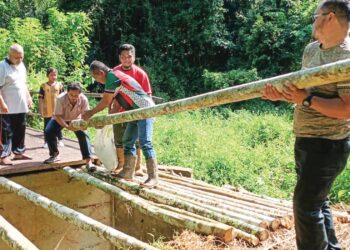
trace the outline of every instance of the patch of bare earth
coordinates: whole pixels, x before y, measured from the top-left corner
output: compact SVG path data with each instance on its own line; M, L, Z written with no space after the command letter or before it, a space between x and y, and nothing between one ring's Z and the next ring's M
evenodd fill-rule
M166 250L224 250L222 249L247 250L253 249L256 250L292 250L296 249L295 237L295 233L294 229L280 229L275 232L272 232L268 240L262 242L257 246L252 246L241 240L235 239L228 244L226 244L216 239L212 236L201 236L189 231L185 231L171 241L166 243L163 249ZM336 233L343 250L350 250L350 223L342 223L335 220ZM342 203L334 207L339 211L349 211L349 206L345 207Z

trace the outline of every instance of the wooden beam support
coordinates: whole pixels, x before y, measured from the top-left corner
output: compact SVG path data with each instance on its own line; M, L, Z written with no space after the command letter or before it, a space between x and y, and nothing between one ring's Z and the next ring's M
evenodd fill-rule
M43 208L48 211L52 214L66 221L75 225L84 230L89 231L95 234L99 237L109 241L113 245L121 249L140 249L153 250L157 249L135 238L125 234L111 227L105 225L81 213L60 204L34 192L4 177L0 177L0 186L1 186L10 191Z
M2 216L0 216L0 235L1 237L4 241L11 249L22 250L40 250L11 224Z
M212 220L210 221L206 221L193 217L187 215L189 214L181 214L173 211L169 211L163 208L158 207L154 204L143 199L137 196L132 195L115 186L101 180L82 171L78 171L68 167L64 168L65 173L72 177L116 196L120 200L127 203L134 208L146 215L155 217L161 219L167 223L199 233L209 235L213 235L219 238L225 242L228 242L232 240L232 227Z

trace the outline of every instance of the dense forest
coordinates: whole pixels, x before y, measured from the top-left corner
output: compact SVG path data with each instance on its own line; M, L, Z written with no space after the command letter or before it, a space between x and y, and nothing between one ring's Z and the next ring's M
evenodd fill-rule
M83 65L95 59L102 60L112 67L118 63L117 48L122 43L133 43L137 51L137 63L146 69L151 78L155 94L170 99L176 99L257 79L281 74L299 69L303 46L310 41L311 17L318 0L217 0L169 1L150 0L146 1L88 0L69 1L65 0L2 0L0 4L0 45L0 55L4 55L10 42L17 41L25 45L27 66L37 74L45 65L52 64L60 69L61 75L68 79L79 78L89 85L89 79L84 79Z

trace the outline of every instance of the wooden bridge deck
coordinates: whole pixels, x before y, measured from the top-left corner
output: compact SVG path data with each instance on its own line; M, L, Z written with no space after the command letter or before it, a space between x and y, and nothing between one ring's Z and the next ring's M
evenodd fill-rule
M65 138L64 141L66 147L59 147L61 161L56 162L51 164L44 164L43 161L49 157L49 150L42 147L44 143L43 135L42 131L37 130L29 128L27 128L26 133L26 137L25 141L26 147L26 154L32 158L31 160L19 160L13 161L15 165L0 165L0 175L9 175L13 174L26 173L38 171L46 169L51 169L62 168L66 166L70 166L81 165L85 164L85 160L83 160L81 155L79 145L77 141Z

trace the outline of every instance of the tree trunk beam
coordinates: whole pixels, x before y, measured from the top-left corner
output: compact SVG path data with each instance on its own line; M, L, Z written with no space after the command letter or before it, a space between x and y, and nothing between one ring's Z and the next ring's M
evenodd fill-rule
M2 216L0 216L0 233L1 237L4 241L11 249L22 250L39 250L39 249L11 224Z
M159 173L159 177L160 176L166 179L163 180L169 182L179 185L184 186L183 181L191 185L185 185L198 190L202 190L202 186L206 194L210 194L211 193L220 195L222 198L235 196L232 198L248 201L251 207L252 200L254 204L261 204L264 208L269 210L273 208L278 209L278 211L285 211L291 214L293 213L291 206L290 208L290 203L281 200L270 198L272 199L266 199L257 195L253 197L244 193L231 190L224 189L204 182L188 178L185 178L167 174L163 173Z
M201 220L195 217L192 217L184 213L172 212L159 207L155 204L149 202L137 196L132 195L115 186L101 180L89 174L67 167L63 170L69 176L93 186L116 196L120 200L128 203L132 207L146 215L160 218L169 224L177 226L181 228L186 228L197 233L216 236L225 242L228 242L232 240L232 227L215 221ZM138 184L135 188L135 184L131 184L128 191L135 193L137 192Z
M254 246L256 246L258 245L260 241L257 237L253 235L238 229L234 229L234 233L233 231L234 236L240 239L242 239Z
M41 207L60 218L64 219L66 221L75 225L84 230L92 232L99 237L109 241L110 243L119 248L124 249L142 249L153 250L157 249L133 237L127 235L115 229L105 225L85 215L74 210L59 204L45 197L27 189L24 187L10 180L0 176L0 185L10 191L13 192L31 202Z
M136 194L145 199L153 201L159 203L183 209L189 212L197 214L238 228L243 229L249 233L253 234L261 240L266 240L269 236L269 232L264 228L259 227L259 226L247 223L246 221L234 218L217 213L203 207L199 204L193 201L187 202L182 198L174 197L174 195L169 194L156 189L145 189L141 188L138 184L120 179L114 178L102 173L97 173L95 172L90 174L100 179L104 180L105 182L109 182L118 187L131 193Z
M207 107L209 107L261 97L264 89L265 85L269 83L276 87L279 91L288 86L294 85L300 89L332 83L350 80L350 60L344 60L312 68L306 69L275 77L256 81L211 92L191 97L154 106L120 113L93 117L87 121L81 120L76 120L72 121L72 127L80 129L85 129L88 127L103 126L111 124L121 123L144 119L163 115L167 115L185 111L189 111Z
M160 181L160 184L157 189L173 195L180 199L182 198L188 202L196 202L196 204L215 212L218 212L224 215L235 218L244 220L251 224L254 224L261 227L266 228L270 228L275 231L280 225L281 223L279 219L252 212L248 212L243 209L235 208L231 206L223 204L219 201L217 201L210 199L206 199L198 196L196 192L187 192L182 189L175 190L172 186L171 188L161 185L165 182Z
M269 203L262 199L255 199L243 196L245 195L243 194L236 193L232 192L229 192L215 188L203 187L197 186L189 183L185 183L180 181L174 180L168 180L168 182L188 187L207 192L224 196L244 201L261 205L265 205L272 208L278 209L278 210L287 212L291 213L293 211L292 210L280 204Z
M282 204L286 207L291 209L293 208L293 204L292 201L290 201L274 198L268 196L256 194L249 191L241 187L234 187L230 185L225 185L221 188L225 188L235 192L243 193L244 195L249 196L255 198L259 198L267 200L273 202L273 203Z
M243 210L255 212L266 215L272 217L276 217L281 218L285 217L287 218L291 218L291 216L292 212L285 212L278 209L275 209L270 207L266 205L262 205L253 203L246 201L229 197L223 196L221 195L190 188L183 185L176 184L168 182L164 179L164 181L168 187L171 187L175 189L179 189L179 188L185 192L196 192L196 196L205 198L206 199L215 200L222 203L223 204L238 208L245 209Z

